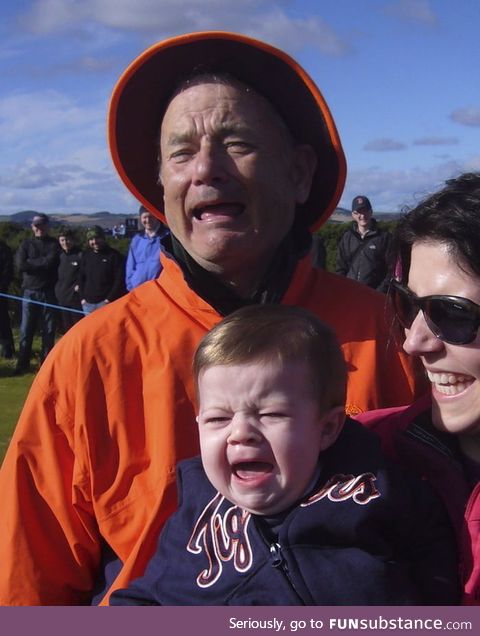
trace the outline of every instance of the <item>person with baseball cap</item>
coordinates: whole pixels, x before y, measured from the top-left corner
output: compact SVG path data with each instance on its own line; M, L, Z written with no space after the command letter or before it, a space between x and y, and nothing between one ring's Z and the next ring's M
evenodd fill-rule
M248 36L222 32L200 32L174 37L154 45L134 60L117 82L110 104L108 131L113 162L123 182L140 203L170 226L170 234L162 240L162 273L78 324L58 343L28 397L0 473L1 512L10 521L0 536L0 604L53 604L106 603L110 592L142 574L155 547L161 527L176 507L175 467L179 460L198 454L199 445L195 419L195 391L191 371L192 354L203 335L226 315L245 304L280 303L305 306L333 326L348 362L347 410L351 414L370 408L410 402L416 390L414 373L405 356L386 344L390 334L385 322L383 297L367 287L311 266L311 232L329 218L343 190L346 171L344 155L333 119L319 90L303 68L283 52ZM361 316L361 321L352 320L352 306Z
M48 305L57 304L54 290L57 279L57 271L60 253L60 248L57 240L49 235L50 224L48 215L41 213L37 213L32 217L31 226L33 237L22 240L15 256L16 267L22 275L22 315L20 329L19 350L15 372L16 376L29 372L33 339L39 320L41 321L42 344L40 358L41 364L55 344L56 310Z
M124 280L125 260L121 253L108 245L103 228L97 225L87 230L86 236L89 248L84 252L79 271L79 292L81 305L85 315L88 315L94 311L119 298L126 293Z
M373 216L373 210L369 199L363 195L357 195L352 202L352 213L353 221L351 227L341 236L338 246L336 265L336 273L357 281L382 292L386 292L390 278L389 273L389 261L392 239L390 232L380 228Z

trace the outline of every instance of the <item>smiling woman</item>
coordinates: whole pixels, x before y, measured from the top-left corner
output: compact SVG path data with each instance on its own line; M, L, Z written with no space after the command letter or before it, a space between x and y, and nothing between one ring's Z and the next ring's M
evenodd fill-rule
M398 253L397 270L399 280L391 282L391 295L397 316L405 331L404 351L421 360L431 386L431 396L407 408L373 412L358 416L362 421L377 430L386 441L386 448L400 459L409 457L409 464L433 483L448 507L453 524L457 528L466 603L480 603L480 538L477 521L480 510L480 339L480 174L466 174L447 182L445 187L412 210L399 222L396 236Z

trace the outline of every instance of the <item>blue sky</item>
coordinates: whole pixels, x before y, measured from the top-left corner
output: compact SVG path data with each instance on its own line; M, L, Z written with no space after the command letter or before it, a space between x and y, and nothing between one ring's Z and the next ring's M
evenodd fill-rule
M289 52L307 69L321 89L334 115L347 158L348 178L341 205L348 208L354 195L367 194L378 211L397 211L437 188L445 180L467 170L480 170L480 3L473 0L172 0L3 0L0 9L0 140L0 215L31 209L52 213L137 212L138 204L120 182L113 169L106 144L105 120L110 91L123 70L143 49L166 36L203 29L234 30L263 39Z

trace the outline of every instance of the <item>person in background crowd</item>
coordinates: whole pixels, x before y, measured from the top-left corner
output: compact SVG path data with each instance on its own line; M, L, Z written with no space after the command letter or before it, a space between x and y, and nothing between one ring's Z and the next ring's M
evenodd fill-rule
M160 254L161 246L160 241L168 232L168 228L148 210L142 205L139 212L140 223L145 230L134 236L131 241L128 252L126 264L126 286L129 291L146 281L157 278L161 270Z
M56 305L54 289L56 282L60 248L57 240L49 235L49 219L46 214L38 213L33 217L31 227L34 237L22 241L16 253L15 259L17 268L22 274L22 291L23 295L19 350L15 374L22 374L29 371L33 338L39 319L41 320L42 344L40 359L41 364L54 345L55 337L56 315L57 310L47 305ZM36 303L45 303L44 307Z
M110 148L116 169L135 198L168 224L171 233L162 239L162 270L157 280L149 281L79 323L59 341L30 391L0 471L0 500L7 527L0 532L0 604L54 604L107 603L110 591L141 575L156 546L159 531L176 507L175 467L179 460L198 454L199 442L195 419L195 392L191 369L194 351L202 336L224 316L245 305L275 303L305 306L334 328L348 363L347 409L351 415L372 407L408 403L422 388L407 356L388 346L390 335L385 319L384 297L368 287L312 266L310 234L329 218L342 193L346 172L343 150L330 111L317 87L298 63L277 48L240 34L209 31L182 35L157 43L133 61L113 91L108 119ZM362 320L352 319L352 306Z
M430 394L410 406L375 411L358 416L360 420L382 436L386 451L396 460L430 481L444 500L457 533L461 576L464 592L463 603L480 605L480 335L480 173L467 173L448 181L442 189L424 200L399 221L396 230L397 255L396 280L392 282L390 292L399 322L404 329L404 350L422 362L431 385Z
M59 305L79 311L82 311L82 306L80 302L79 289L79 280L80 264L82 253L79 247L75 243L74 233L68 229L64 229L59 232L58 239L62 251L60 257L57 282L55 286L55 294ZM64 334L75 324L79 321L82 315L78 313L62 309L61 314L62 329Z
M370 200L365 196L361 195L355 197L352 202L352 227L343 234L339 242L336 265L336 273L347 277L367 285L383 293L387 290L389 279L389 261L391 242L391 233L379 228L376 221L372 216L373 212Z
M8 302L7 298L0 296L0 356L10 360L14 355L14 343L9 313ZM0 292L6 294L13 279L14 272L13 257L11 249L5 242L0 240Z
M87 315L124 295L126 291L124 283L124 256L107 244L104 231L98 224L87 231L86 236L89 248L84 252L80 263L79 282L79 292L81 305L85 314Z

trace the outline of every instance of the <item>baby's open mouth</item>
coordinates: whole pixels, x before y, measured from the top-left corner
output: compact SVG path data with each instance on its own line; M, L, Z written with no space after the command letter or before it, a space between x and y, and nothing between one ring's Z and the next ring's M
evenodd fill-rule
M252 462L241 462L236 464L232 466L232 470L237 477L241 479L247 479L257 477L261 474L270 473L273 468L270 463L264 462L250 461Z

